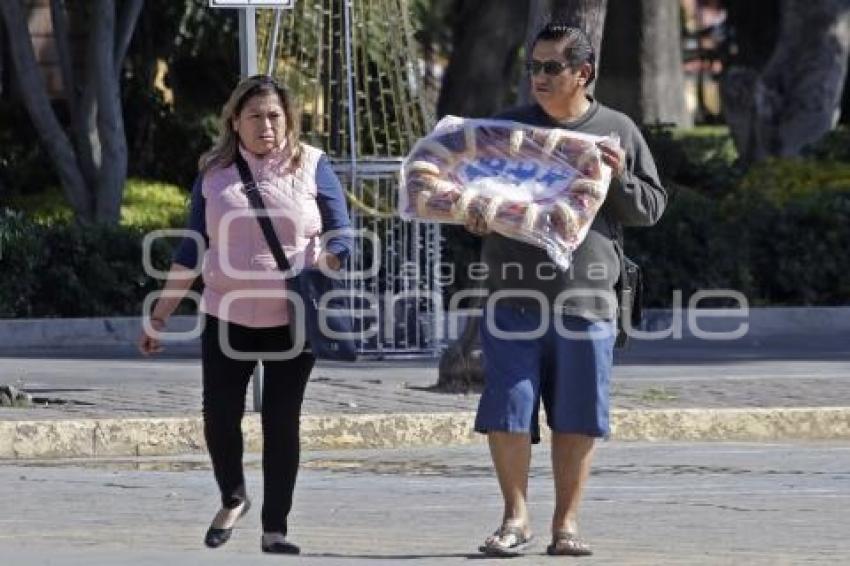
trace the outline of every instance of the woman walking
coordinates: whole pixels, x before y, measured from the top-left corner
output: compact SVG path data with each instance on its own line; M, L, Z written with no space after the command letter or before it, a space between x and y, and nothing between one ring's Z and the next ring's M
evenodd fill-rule
M203 411L205 436L221 498L221 507L206 533L205 544L213 549L229 541L234 525L250 508L242 465L243 441L241 428L247 385L259 359L293 349L289 312L281 293L285 285L246 193L235 162L240 159L246 162L285 253L291 264L339 270L349 254L352 240L346 232L350 225L343 190L322 151L300 142L292 100L286 90L269 76L256 76L240 81L222 110L219 140L199 161L200 174L192 192L189 228L202 236L207 248L199 251L194 240L186 237L174 256L163 296L156 302L150 317L150 327L157 332L142 331L138 346L145 355L162 350L157 335L195 280L196 270L200 267L204 288L200 309L205 322L202 337ZM299 423L304 392L315 358L303 350L286 360L265 361L262 407L263 463L262 551L273 553L297 554L301 550L286 538L300 454Z

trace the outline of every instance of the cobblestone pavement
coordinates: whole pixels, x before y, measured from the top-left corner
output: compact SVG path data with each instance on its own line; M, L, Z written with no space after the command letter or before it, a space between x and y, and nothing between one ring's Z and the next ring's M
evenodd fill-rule
M290 524L291 539L301 545L304 553L296 559L264 556L259 551L261 480L257 455L248 456L247 485L256 505L235 530L231 542L214 551L202 548L202 535L217 506L214 483L206 458L84 460L0 463L0 497L7 511L0 520L0 562L7 564L82 566L173 564L189 565L286 563L312 565L394 565L507 564L503 561L481 559L476 547L498 524L502 507L485 445L463 447L395 450L358 450L305 453ZM843 564L850 554L847 530L850 495L850 446L847 442L767 443L630 443L613 441L601 443L581 511L581 532L595 548L595 555L578 561L582 564L666 565L739 564ZM552 507L552 483L546 446L534 449L529 494L531 526L537 537L525 556L508 561L513 566L575 563L570 558L547 558L548 522Z
M636 408L850 406L850 356L789 357L764 353L760 356L698 352L677 359L675 354L618 356L612 387L612 406L616 408ZM200 365L196 358L167 358L145 359L105 355L101 360L84 357L0 357L0 384L14 384L31 393L38 405L31 408L0 408L0 420L170 416L198 414L200 410ZM320 363L313 372L305 403L306 414L349 413L405 413L466 411L475 409L479 395L436 392L434 388L438 375L435 359L422 360L362 361L355 364ZM253 407L250 387L245 404Z

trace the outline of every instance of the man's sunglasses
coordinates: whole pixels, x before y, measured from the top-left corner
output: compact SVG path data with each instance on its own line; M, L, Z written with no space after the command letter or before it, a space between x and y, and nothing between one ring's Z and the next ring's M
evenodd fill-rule
M568 68L568 64L553 60L542 61L532 60L526 63L526 68L531 75L538 75L541 71L550 76L556 76L560 74Z

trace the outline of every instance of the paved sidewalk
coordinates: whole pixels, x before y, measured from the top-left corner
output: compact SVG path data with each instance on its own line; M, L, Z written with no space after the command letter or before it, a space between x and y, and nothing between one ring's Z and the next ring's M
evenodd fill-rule
M820 355L808 348L799 348L795 357L793 351L718 350L676 351L646 349L619 355L612 384L612 407L624 409L788 407L850 406L850 354L831 353ZM200 414L200 362L194 358L140 358L123 351L104 359L90 359L91 353L84 351L52 357L0 357L0 383L17 385L31 393L40 405L29 409L0 408L0 420L33 420L77 418L174 417ZM355 364L320 363L314 371L306 393L305 411L306 415L417 413L472 411L477 406L478 394L443 393L433 390L438 378L437 359L403 361L362 361ZM252 395L249 387L246 407L252 408Z
M263 556L259 551L261 483L257 456L248 456L247 484L255 505L222 549L203 549L202 535L217 507L216 489L206 458L0 462L0 496L8 511L0 522L0 560L4 564L71 566L256 564L357 565L568 564L681 565L752 564L844 564L850 552L847 530L847 508L850 503L850 443L818 443L626 443L614 441L600 444L582 506L581 530L595 548L595 556L578 560L545 556L552 505L552 484L547 447L534 449L529 490L531 525L537 537L526 556L508 561L481 559L476 547L498 524L502 506L486 446L406 450L305 452L290 525L291 540L301 545L304 553L298 559Z
M612 388L612 435L618 439L715 440L850 439L850 356L843 346L814 340L787 344L777 348L704 344L656 344L618 353ZM195 453L205 451L200 413L200 366L196 358L172 354L168 357L143 359L129 351L83 351L0 358L0 383L16 385L32 394L37 405L29 408L0 408L0 459L145 455ZM362 361L352 364L320 363L314 371L307 391L301 437L306 448L385 447L466 443L482 439L470 430L479 395L436 392L437 360ZM249 410L243 427L248 450L261 449L260 428L249 391L245 401Z

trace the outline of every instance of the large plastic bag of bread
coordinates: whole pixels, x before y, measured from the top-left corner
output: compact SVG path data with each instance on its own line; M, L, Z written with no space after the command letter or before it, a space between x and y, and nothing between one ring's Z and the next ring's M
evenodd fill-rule
M486 119L469 119L447 116L439 122L432 133L418 141L403 163L399 211L403 219L464 224L471 214L481 214L491 231L544 248L557 266L566 270L569 266L572 253L583 241L596 214L606 196L611 176L611 169L602 162L597 142L606 138L559 129L540 128L510 121ZM608 137L612 143L619 143L616 137Z

